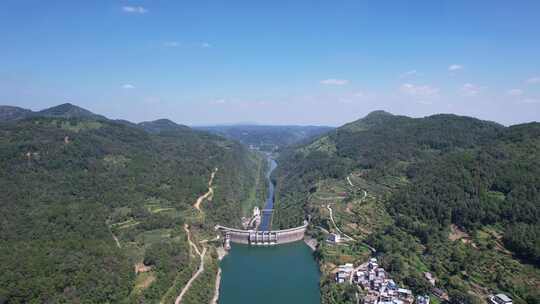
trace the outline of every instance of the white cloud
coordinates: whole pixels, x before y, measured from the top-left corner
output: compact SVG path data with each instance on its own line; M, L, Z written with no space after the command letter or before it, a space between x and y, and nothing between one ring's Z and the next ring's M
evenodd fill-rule
M463 96L470 97L474 97L480 94L485 88L486 87L484 87L469 83L465 83L460 89L460 91Z
M512 96L519 96L523 95L523 90L519 89L511 89L507 91L507 95Z
M354 94L354 97L360 98L362 99L367 98L371 96L369 93L363 91L359 91Z
M170 48L179 47L181 44L179 42L175 41L168 41L170 42L165 42L164 45L166 47L172 47Z
M214 100L213 103L216 104L224 104L226 103L226 99L216 99L218 100Z
M530 84L540 84L540 77L532 77L528 79L527 80L526 82Z
M412 77L419 76L419 74L417 70L411 70L401 74L400 77L401 78L407 78Z
M400 92L406 95L418 98L429 98L438 97L439 95L440 90L438 88L427 85L416 85L408 83L407 83L400 85Z
M122 9L124 12L134 14L144 14L148 12L149 11L145 8L141 6L123 6Z
M448 67L448 70L452 72L455 71L462 70L464 67L461 65L457 64L453 64Z
M321 80L320 83L324 85L335 85L339 86L346 85L349 83L349 80L341 79L335 79L331 78L329 79Z
M123 87L121 88L126 89L135 89L135 86L131 84L125 84L121 86Z
M197 43L184 43L176 41L166 41L168 42L164 42L163 45L164 47L173 48L183 47L184 48L211 48L212 46L211 44L207 42Z

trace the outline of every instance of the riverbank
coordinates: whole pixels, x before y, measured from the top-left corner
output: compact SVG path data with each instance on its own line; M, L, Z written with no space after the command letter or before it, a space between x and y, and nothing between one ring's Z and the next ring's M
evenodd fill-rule
M218 260L221 261L227 254L228 256L228 252L221 246L220 246L216 248L216 251L218 255Z
M218 265L218 270L216 276L215 285L214 296L211 302L209 303L214 304L218 304L219 296L219 292L221 284L221 269Z

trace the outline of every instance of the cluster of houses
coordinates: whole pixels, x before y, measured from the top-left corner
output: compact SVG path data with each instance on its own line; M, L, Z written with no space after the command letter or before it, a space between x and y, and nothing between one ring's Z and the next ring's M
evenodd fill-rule
M414 303L414 297L411 290L399 287L393 280L388 277L386 271L377 264L377 259L373 258L370 261L361 265L355 269L352 264L347 264L339 266L338 272L336 274L336 280L339 284L347 281L347 280L360 286L366 293L363 302L365 304L410 304ZM419 296L416 303L425 304L429 304L429 296Z
M356 268L350 263L339 266L336 275L336 283L342 283L349 282L357 285L363 289L366 293L363 299L363 304L410 304L414 303L421 304L430 304L430 297L427 295L422 295L415 298L411 290L399 287L393 280L389 278L384 268L378 266L377 258L371 258L368 262L361 265ZM503 294L497 294L489 297L491 304L512 304L512 299ZM448 301L448 295L442 290L433 287L432 293L442 300ZM425 273L426 279L435 287L435 278L429 273Z

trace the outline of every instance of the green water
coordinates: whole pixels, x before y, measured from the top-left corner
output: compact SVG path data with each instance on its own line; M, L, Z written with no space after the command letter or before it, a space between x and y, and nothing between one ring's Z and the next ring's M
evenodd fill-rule
M320 304L319 285L319 271L310 248L302 242L268 247L261 247L233 244L230 253L221 261L222 275L220 290L219 304L276 304Z

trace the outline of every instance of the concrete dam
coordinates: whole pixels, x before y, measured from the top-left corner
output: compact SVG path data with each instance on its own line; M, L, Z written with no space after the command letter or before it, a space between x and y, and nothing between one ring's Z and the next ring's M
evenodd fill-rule
M289 243L302 240L308 225L308 221L304 221L303 225L298 227L288 229L280 230L245 230L226 227L218 225L214 228L220 231L224 237L225 243L229 242L252 245L273 245Z

